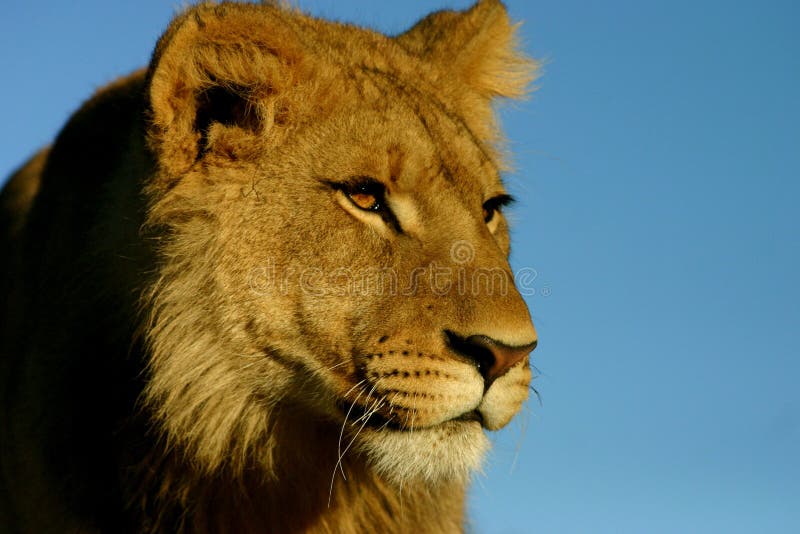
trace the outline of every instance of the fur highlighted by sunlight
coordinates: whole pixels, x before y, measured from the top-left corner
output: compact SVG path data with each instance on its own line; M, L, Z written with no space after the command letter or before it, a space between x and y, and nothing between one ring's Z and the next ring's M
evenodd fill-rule
M77 111L55 141L14 174L0 196L5 307L0 328L0 393L2 397L0 512L8 532L254 533L273 532L453 532L463 530L465 491L489 446L486 432L505 427L527 399L531 377L529 357L537 336L510 269L508 226L501 207L509 201L501 180L503 146L493 110L496 99L523 97L537 66L520 53L504 6L496 0L482 0L464 12L435 12L398 37L319 19L274 4L204 3L178 14L160 39L148 67L102 89Z

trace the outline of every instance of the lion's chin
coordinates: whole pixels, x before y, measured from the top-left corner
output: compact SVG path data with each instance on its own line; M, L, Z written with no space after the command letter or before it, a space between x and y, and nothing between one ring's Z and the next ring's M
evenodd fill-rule
M431 484L445 482L466 482L474 471L479 470L484 456L489 447L489 441L478 421L452 420L436 426L422 429L398 431L389 429L365 430L359 437L359 450L366 455L372 467L383 477L391 483L401 487L408 482L419 481Z

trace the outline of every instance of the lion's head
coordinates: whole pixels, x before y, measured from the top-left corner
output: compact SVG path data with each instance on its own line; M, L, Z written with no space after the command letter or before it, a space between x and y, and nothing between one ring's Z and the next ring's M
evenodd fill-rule
M159 173L148 186L150 228L158 228L161 258L157 280L144 299L150 317L144 328L152 353L146 399L171 442L183 448L205 470L261 464L269 474L281 438L273 432L282 413L338 434L338 454L361 455L389 481L460 479L477 466L488 444L483 431L504 427L527 399L531 374L527 356L538 340L526 306L514 285L509 263L508 226L501 209L509 199L501 181L502 164L492 109L493 98L521 96L532 76L533 64L515 51L512 27L500 2L483 1L464 13L436 12L397 38L316 19L269 5L202 5L177 18L159 43L148 73L149 142Z

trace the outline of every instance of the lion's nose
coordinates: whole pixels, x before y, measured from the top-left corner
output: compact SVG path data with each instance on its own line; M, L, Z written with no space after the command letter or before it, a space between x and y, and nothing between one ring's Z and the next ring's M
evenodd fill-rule
M486 389L490 386L493 381L502 376L512 367L526 357L538 345L536 340L525 345L511 346L485 335L472 335L465 338L449 331L445 331L447 342L452 349L477 364L479 371L484 378Z

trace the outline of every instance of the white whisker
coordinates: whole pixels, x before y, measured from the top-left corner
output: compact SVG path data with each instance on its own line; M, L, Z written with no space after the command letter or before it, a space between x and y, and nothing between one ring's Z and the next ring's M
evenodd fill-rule
M342 452L340 449L339 457L337 462L340 467L345 453L347 452L367 423L369 418L375 412L373 408L380 399L376 399L375 403L366 410L362 416L354 421L354 425L358 423L363 418L363 422L361 426L357 431L355 435ZM368 400L372 396L378 384L374 384L367 397Z
M348 418L359 397L364 393L362 389L354 400L353 400L349 409L345 416L340 433L338 444L338 452L340 453L342 441ZM346 480L346 476L340 463L341 459L340 454L336 454L338 458L333 470L329 492L328 508L330 506L337 467L341 467L343 479ZM361 386L367 379L362 379L347 391L342 397L345 398L355 389Z
M412 402L413 410L410 428L410 432L413 434L416 415L417 393L415 392L413 396Z
M516 445L514 454L509 471L509 475L513 474L516 467L523 443L524 439L530 419L531 413L529 404L527 402L524 407L524 416L520 425L520 430Z
M326 368L328 371L332 370L347 364L350 363L349 361L345 360L334 365Z

